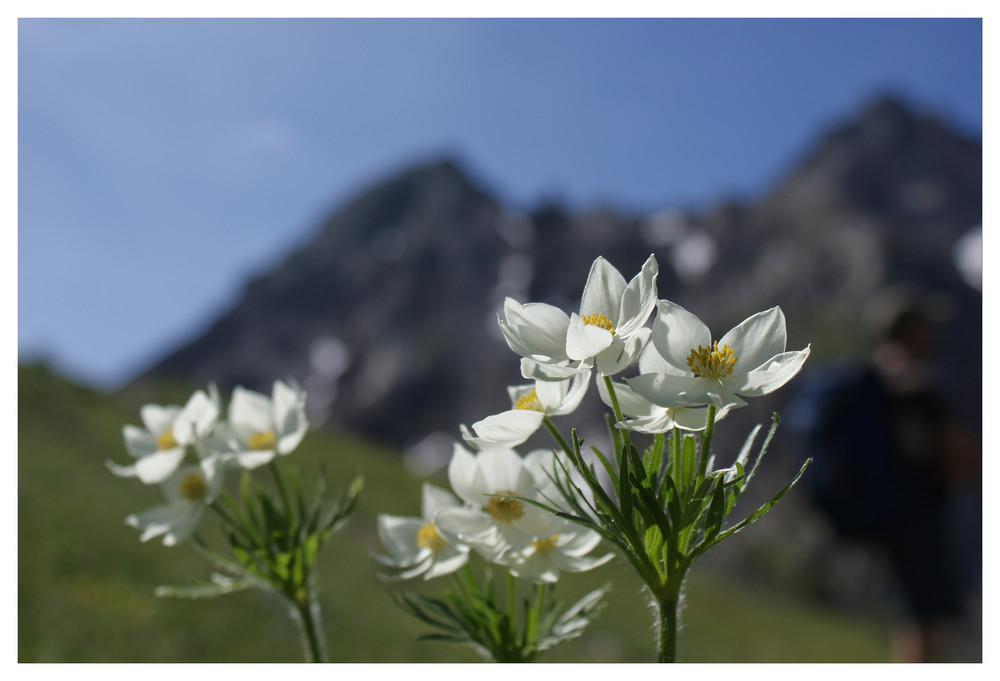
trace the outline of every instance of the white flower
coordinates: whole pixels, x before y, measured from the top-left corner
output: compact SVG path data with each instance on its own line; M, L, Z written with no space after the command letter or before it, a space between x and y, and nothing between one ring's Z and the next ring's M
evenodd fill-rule
M144 541L162 535L164 545L173 546L190 536L196 527L207 505L213 501L221 488L223 479L221 466L217 457L210 457L195 465L190 465L179 468L162 483L161 488L168 502L143 512L126 518L126 524L141 530L140 540Z
M193 394L183 408L175 405L162 406L154 404L143 405L139 413L145 428L129 425L123 426L123 434L126 450L137 459L133 465L121 466L109 460L105 462L110 471L121 477L137 477L145 484L156 484L162 482L177 469L184 457L186 446L207 435L215 424L220 411L218 394L214 385L210 385L208 394L200 390Z
M588 372L595 364L602 375L613 375L635 361L649 337L649 331L644 326L656 302L655 280L658 272L655 256L650 255L639 274L627 283L622 275L601 256L594 260L581 299L580 311L570 316L556 307L542 303L521 304L509 298L504 301L504 318L498 321L510 348L522 357L521 370L524 378L546 380L567 379L577 373Z
M595 532L552 514L548 514L546 527L539 528L539 534L526 545L507 552L497 561L508 566L512 575L538 583L553 583L557 581L559 572L580 572L595 568L611 560L614 554L608 553L600 557L586 556L600 543L600 536Z
M582 362L570 360L566 352L566 337L571 318L557 307L544 303L529 303L523 306L508 296L504 303L504 317L498 319L501 330L510 348L522 357L520 370L525 378L544 380L561 380L570 378L579 373L588 373L593 365Z
M381 564L404 570L396 575L379 574L386 581L405 580L421 575L426 580L453 572L468 562L469 548L466 544L448 542L436 529L434 518L441 509L461 507L461 502L447 490L425 483L423 487L422 506L422 517L407 517L379 514L377 520L378 534L389 555L370 554Z
M593 263L581 298L580 313L571 316L566 335L566 353L570 360L585 361L595 359L599 375L612 375L619 372L637 359L651 332L644 326L656 303L656 280L658 269L654 255L650 255L640 271L628 284L618 270L602 257L598 257Z
M703 430L706 426L708 407L661 407L650 402L623 383L614 383L616 397L625 420L617 425L634 431L646 434L664 433L675 428L691 431ZM598 391L603 402L608 406L612 406L609 394L604 381L598 381ZM720 421L729 411L730 407L723 407L717 412L715 420ZM639 366L642 373L648 351L641 356Z
M435 518L435 524L439 532L450 541L469 544L488 560L493 561L512 548L525 546L544 531L549 513L520 499L540 500L538 489L549 487L550 481L544 476L542 460L553 457L551 450L539 450L522 459L514 450L504 449L485 450L474 454L456 442L448 470L449 483L454 491L469 507L442 509Z
M585 395L589 381L589 373L577 374L572 378L558 381L536 381L532 384L507 387L513 409L490 416L472 425L472 432L462 424L461 429L464 440L477 449L504 449L514 447L524 442L539 428L545 417L569 414L577 408Z
M728 332L719 340L713 343L708 327L692 313L669 301L661 300L658 304L658 313L653 325L651 349L643 359L642 374L626 382L638 395L661 407L714 404L718 407L738 407L747 404L738 396L753 397L769 394L783 385L797 374L810 352L810 347L797 351L785 352L786 335L784 315L778 307L755 314Z
M238 386L234 389L229 406L227 423L220 423L207 442L226 462L235 461L243 468L252 469L270 462L277 454L286 455L292 452L302 440L308 427L305 411L305 393L294 384L289 385L281 381L274 381L271 397Z

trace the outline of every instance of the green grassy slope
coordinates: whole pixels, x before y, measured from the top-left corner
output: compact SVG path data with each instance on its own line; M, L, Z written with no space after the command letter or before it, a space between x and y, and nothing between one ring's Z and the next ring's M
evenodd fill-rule
M158 599L152 593L158 584L183 584L188 577L205 578L212 572L189 547L166 548L155 542L140 544L135 530L123 524L124 516L160 503L159 490L112 476L102 464L106 458L127 462L120 435L123 423L138 423L138 408L67 382L39 367L19 368L18 451L18 654L20 662L300 661L298 634L278 598L255 590L208 601ZM408 515L418 514L421 481L407 474L395 454L343 433L312 432L292 457L308 478L324 470L331 489L338 491L358 472L366 475L366 491L358 511L342 531L332 537L320 557L319 591L329 659L344 662L469 662L481 659L471 650L451 644L416 641L427 628L395 608L390 589L407 588L429 594L447 584L445 579L389 587L378 580L369 550L379 550L374 517L380 512ZM844 618L803 603L783 602L732 588L717 578L699 575L697 565L688 587L679 656L685 661L876 661L888 659L883 633L873 624ZM560 587L567 603L608 580L614 583L610 605L584 637L545 654L541 661L653 662L650 610L646 608L638 582L620 560L585 575L567 575ZM189 392L175 385L148 397L156 401L181 402Z

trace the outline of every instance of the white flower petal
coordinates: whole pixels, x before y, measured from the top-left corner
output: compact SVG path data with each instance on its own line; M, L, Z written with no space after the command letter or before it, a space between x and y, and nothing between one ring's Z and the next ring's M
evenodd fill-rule
M608 553L599 557L595 557L579 556L553 551L550 557L553 562L558 569L568 572L577 572L588 571L606 563L613 559L614 554Z
M558 571L552 562L551 558L545 554L534 554L522 561L510 566L510 572L516 577L537 583L554 583L558 581Z
M667 374L690 377L694 374L688 366L679 367L672 364L662 357L653 343L648 343L643 350L639 357L638 364L638 370L640 374Z
M115 476L126 478L137 476L135 465L122 466L109 459L104 462L106 466Z
M248 450L224 453L219 455L220 459L228 463L230 462L235 463L241 468L248 470L252 470L268 463L276 457L276 450L270 449L268 450Z
M558 382L546 381L536 381L535 386L536 393L545 413L555 416L569 414L576 410L586 393L589 383L589 372L577 374L570 379Z
M461 550L457 550L451 545L442 548L434 557L432 564L422 578L427 580L454 572L467 563L469 558L469 552L468 547L463 546Z
M628 337L640 328L644 326L656 303L656 279L658 272L658 267L655 257L651 254L647 259L641 270L629 283L622 294L620 314L615 327L617 334L621 337Z
M461 504L460 500L447 490L425 482L422 487L422 517L426 520L431 520L438 511L447 508L459 507Z
M685 377L667 374L641 374L634 378L626 379L626 383L641 397L658 406L666 408L702 404L707 403L708 390L712 387L708 382L694 376Z
M458 545L468 543L472 544L489 543L495 542L497 537L496 527L489 515L478 509L456 507L442 510L437 513L434 518L435 527L439 533L449 544Z
M779 307L774 307L748 318L725 334L719 341L719 348L728 345L736 356L735 373L746 373L758 367L771 358L785 351L786 335L784 315Z
M191 444L195 438L204 436L211 430L219 415L219 409L218 404L213 402L205 392L198 390L191 397L177 416L173 424L173 437L178 444L184 445Z
M571 317L566 336L566 355L573 360L585 360L593 357L609 346L614 341L614 336L607 330L591 324L585 324L580 316L574 313Z
M179 447L166 450L158 451L152 454L139 458L135 463L136 476L145 484L160 484L175 472L183 459L185 452L184 448Z
M597 355L596 360L599 376L610 376L619 373L634 363L641 355L651 334L651 330L644 327L638 329L623 342L616 342Z
M524 469L523 461L517 453L509 449L486 450L477 454L477 462L486 482L486 488L481 491L486 494L493 494L499 492L508 492L518 496L529 497L534 493L534 481L530 474ZM486 505L490 499L480 498L480 505Z
M530 303L523 306L510 298L506 298L504 306L504 319L499 320L501 329L508 344L514 352L524 357L529 357L545 361L557 362L567 359L565 352L566 331L569 323L569 317L560 309L544 303Z
M460 443L456 442L453 447L453 454L449 462L448 471L448 477L451 488L460 498L473 505L481 506L480 495L485 485L478 467L476 456L463 447Z
M412 568L396 574L392 575L381 573L378 574L379 578L387 582L394 582L407 580L418 576L426 571L432 564L433 560L433 556L429 554Z
M203 514L204 509L204 505L200 504L191 509L190 513L180 519L170 527L163 537L163 544L166 546L173 546L187 539L195 530Z
M679 369L684 370L687 366L687 360L691 352L701 346L706 347L711 345L711 334L709 329L698 317L676 304L666 300L660 300L657 305L657 313L652 330L652 343L663 359Z
M158 450L157 438L147 430L131 425L125 425L123 428L123 436L125 447L129 454L135 457L139 457L151 454Z
M172 427L174 421L182 409L178 406L163 406L152 404L147 404L140 408L140 417L147 430L155 436L162 434Z
M583 362L569 362L558 364L543 363L529 358L522 358L520 361L521 373L523 377L530 380L551 381L566 380L582 374L587 375L587 380L593 365Z
M544 414L537 411L521 409L514 409L490 416L472 425L472 429L478 437L471 440L481 450L500 449L508 449L523 443L538 429L544 418Z
M581 300L580 315L603 314L613 324L618 321L623 293L626 287L626 281L619 271L615 268L605 259L599 256L593 262L585 284Z
M241 386L237 386L233 391L229 407L229 420L234 427L238 425L248 428L254 432L265 432L274 429L275 425L272 420L271 411L271 400L266 396L258 392L245 389Z
M703 407L692 407L690 408L681 408L671 410L671 415L676 426L682 430L697 431L703 430L706 425L708 409ZM720 420L730 409L724 408L716 412L716 422Z
M193 511L194 504L186 500L180 499L169 503L153 507L141 513L128 516L125 520L126 524L142 531L140 541L145 541L169 531L172 526L180 522Z
M417 545L417 536L420 529L424 524L423 520L418 518L397 516L386 514L378 514L377 519L377 530L380 541L393 559L403 564L412 564L421 550Z
M741 383L730 386L733 392L749 397L754 397L768 394L781 387L797 374L810 353L811 346L799 351L793 351L780 354L772 358L757 369L748 373Z

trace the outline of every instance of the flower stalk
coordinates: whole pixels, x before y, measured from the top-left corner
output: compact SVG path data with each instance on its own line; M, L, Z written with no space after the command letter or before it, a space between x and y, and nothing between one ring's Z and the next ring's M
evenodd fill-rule
M711 450L717 407L708 404L704 428L695 434L685 434L675 428L666 447L666 438L660 433L640 457L627 429L621 427L624 417L613 382L605 376L605 385L614 416L608 421L617 467L598 448L590 448L609 476L611 490L605 490L596 475L595 466L583 458L582 443L573 431L572 446L548 417L543 421L588 490L589 496L570 478L568 467L553 470L551 476L569 509L540 504L551 512L592 529L616 547L640 575L657 612L657 657L660 662L676 662L683 581L694 560L719 541L755 521L774 505L801 476L809 462L775 496L746 519L723 531L723 523L745 488L778 425L777 414L748 476L744 474L747 457L759 428L752 431L738 459L730 469L713 470L714 455Z

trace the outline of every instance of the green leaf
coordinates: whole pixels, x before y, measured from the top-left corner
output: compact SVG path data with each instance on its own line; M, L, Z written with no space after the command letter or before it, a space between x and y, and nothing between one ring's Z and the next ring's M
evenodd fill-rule
M802 476L812 459L811 458L806 460L795 476L776 494L767 502L762 505L752 514L741 522L718 535L713 541L709 542L704 541L692 551L691 558L701 554L711 546L746 527L761 517L778 503L780 500Z
M193 599L212 598L252 588L259 588L263 586L259 580L249 577L234 580L226 578L221 578L211 582L194 584L186 586L168 585L158 586L154 592L157 597Z
M601 463L613 484L616 495L619 493L618 486L617 475L610 462L603 452L596 447L592 445L589 447Z
M587 594L572 606L551 625L548 635L541 639L537 644L537 650L542 651L581 635L589 624L596 618L606 605L605 597L612 585L608 583L601 587ZM555 608L552 608L551 612L555 613Z
M715 485L711 503L708 509L705 528L705 538L710 541L721 530L721 526L724 518L726 502L724 474L715 474Z

